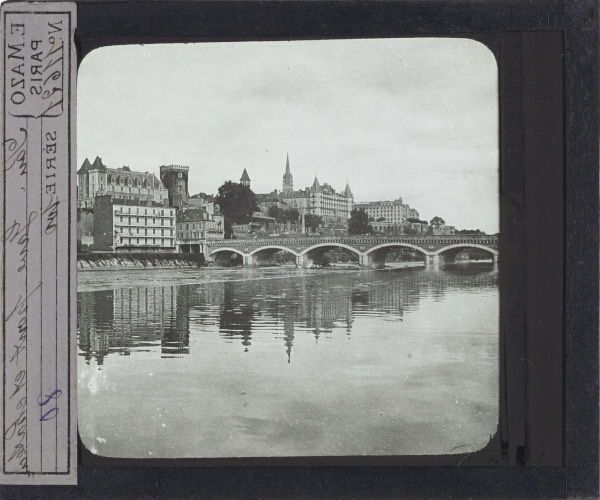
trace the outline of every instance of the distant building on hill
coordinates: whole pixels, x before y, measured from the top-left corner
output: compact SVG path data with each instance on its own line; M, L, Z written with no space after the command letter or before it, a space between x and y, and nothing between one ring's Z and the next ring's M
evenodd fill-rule
M86 158L77 173L77 208L93 208L96 196L110 195L118 199L146 201L162 203L168 199L168 192L164 185L155 175L148 172L131 171L129 167L125 166L118 168L109 168L104 165L100 157L96 157L93 164Z
M333 222L346 224L352 210L354 202L352 193L348 183L343 191L338 193L333 187L326 183L321 185L316 176L312 186L303 190L293 190L293 179L290 168L289 159L289 155L286 159L286 169L283 178L283 189L279 196L281 202L285 204L287 208L296 208L300 213L316 215L322 218L324 222Z

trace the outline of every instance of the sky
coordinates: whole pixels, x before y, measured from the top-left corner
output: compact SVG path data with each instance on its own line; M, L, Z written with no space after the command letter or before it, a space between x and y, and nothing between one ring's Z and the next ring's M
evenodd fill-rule
M254 193L280 191L288 153L295 190L311 186L315 177L342 192L348 181L356 202L401 199L428 221L437 215L458 229L480 229L488 233L498 233L499 219L498 69L494 55L480 42L456 38L417 38L413 39L382 39L244 42L112 46L96 49L85 57L79 69L77 113L77 163L100 156L106 166L158 173L161 164L189 165L189 194L204 192L214 195L225 180L237 181L246 167Z

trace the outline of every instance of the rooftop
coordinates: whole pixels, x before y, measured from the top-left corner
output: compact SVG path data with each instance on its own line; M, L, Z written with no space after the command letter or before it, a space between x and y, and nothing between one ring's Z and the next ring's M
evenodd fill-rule
M163 172L163 170L166 171L180 171L185 172L189 171L190 166L180 165L161 165L160 167L160 171Z

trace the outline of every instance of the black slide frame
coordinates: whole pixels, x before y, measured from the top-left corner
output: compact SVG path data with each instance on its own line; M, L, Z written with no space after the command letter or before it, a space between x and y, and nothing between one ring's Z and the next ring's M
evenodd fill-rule
M452 0L403 2L245 2L127 2L78 2L77 44L79 60L96 47L113 44L200 41L345 38L415 36L467 36L486 43L496 54L500 70L501 254L511 256L501 261L501 367L501 420L497 443L505 453L505 462L458 466L442 457L405 461L400 458L348 460L341 466L325 459L268 461L180 463L107 462L89 466L93 460L82 446L78 487L1 487L2 498L447 498L589 498L598 497L598 449L599 159L599 69L598 6L596 2L532 1L453 2ZM203 465L193 469L176 465Z

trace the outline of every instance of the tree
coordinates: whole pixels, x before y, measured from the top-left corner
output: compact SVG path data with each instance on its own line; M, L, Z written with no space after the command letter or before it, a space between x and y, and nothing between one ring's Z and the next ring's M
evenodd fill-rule
M313 232L322 224L322 218L314 214L306 214L305 217L305 224L306 228L310 228Z
M231 181L226 181L218 190L215 202L219 204L221 213L227 218L231 219L232 223L237 224L244 224L250 221L253 212L259 210L255 194L250 188L239 183L235 183Z
M467 229L463 230L455 230L455 234L469 234L482 235L486 234L486 233L478 229L475 230L471 229Z
M445 220L438 216L436 216L431 220L430 224L433 226L445 225Z
M284 210L274 205L270 205L267 211L267 215L270 217L274 218L277 222L283 222L284 220Z
M350 235L373 234L374 231L372 226L367 222L369 222L367 213L361 210L353 209L348 223L348 231Z
M384 217L380 217L378 218L377 218L376 222L381 222L386 220L386 218ZM369 218L369 222L371 221Z
M295 208L291 208L284 211L284 219L287 221L293 222L297 222L299 218L299 211Z

